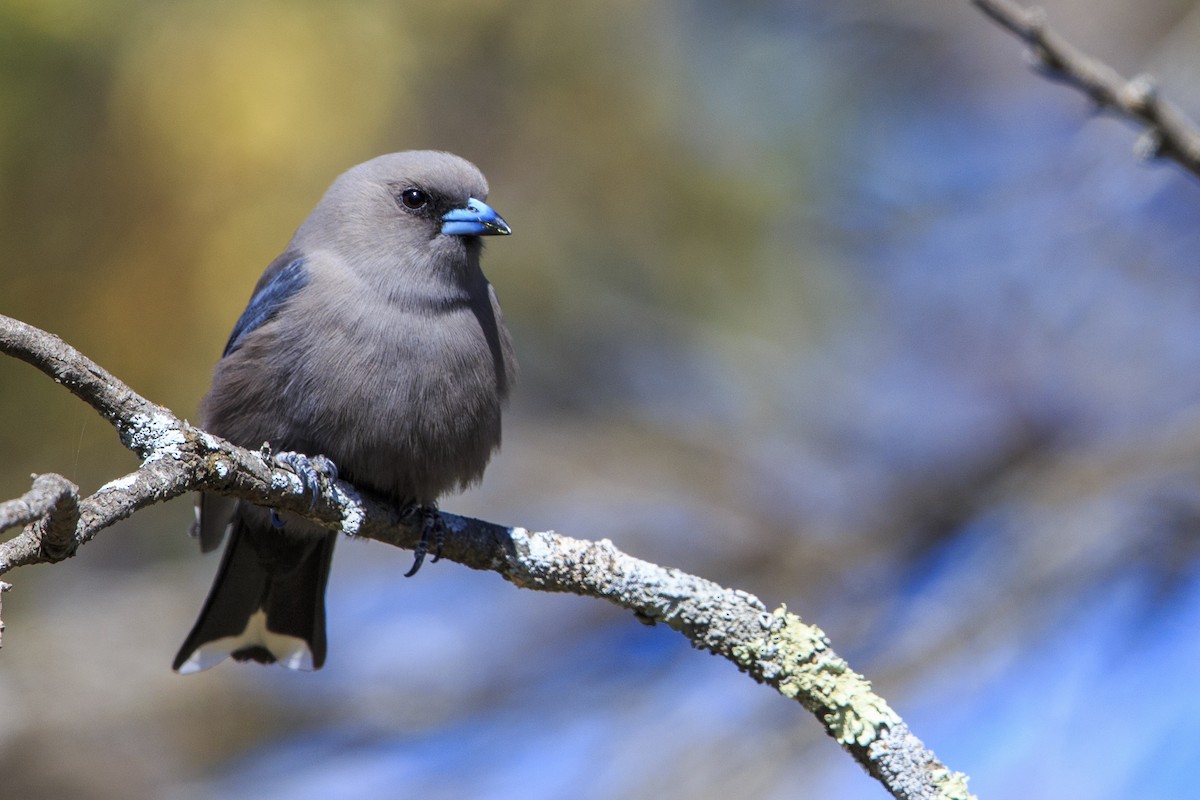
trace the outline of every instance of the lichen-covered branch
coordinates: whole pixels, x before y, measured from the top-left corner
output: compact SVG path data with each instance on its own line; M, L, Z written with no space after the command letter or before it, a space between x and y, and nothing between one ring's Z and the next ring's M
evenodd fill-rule
M823 631L781 608L770 611L753 595L625 555L607 540L595 542L574 539L552 532L536 532L443 513L449 533L442 556L472 568L496 572L519 587L602 598L634 612L643 622L660 622L683 634L696 646L731 660L738 668L813 712L831 736L895 797L910 800L969 797L965 776L947 769L879 695L833 651ZM397 509L339 480L325 486L314 502L297 476L276 464L269 453L243 449L194 427L137 394L59 338L0 315L0 350L30 363L63 384L113 424L124 443L144 460L138 470L108 483L81 500L76 487L57 475L38 476L25 496L0 505L0 530L24 525L20 535L0 544L0 576L27 564L55 562L71 556L100 531L144 507L200 488L302 515L347 534L412 549L420 538L420 529Z
M896 798L969 798L966 775L949 770L908 728L882 697L874 693L869 683L834 652L824 632L781 607L770 612L755 595L719 585L700 577L640 560L620 552L607 540L594 542L571 539L552 533L533 533L515 527L507 531L514 548L508 563L496 569L518 586L551 591L563 591L603 598L637 613L644 620L664 623L685 635L695 646L726 658L760 682L801 703L820 720L829 734Z
M1047 77L1072 85L1089 96L1099 107L1111 110L1144 128L1135 149L1142 158L1163 158L1173 161L1200 178L1200 132L1175 105L1160 97L1153 79L1146 75L1127 80L1108 65L1083 53L1048 25L1044 11L1037 8L1026 8L1008 0L972 0L973 4L990 18L1029 46L1038 68Z

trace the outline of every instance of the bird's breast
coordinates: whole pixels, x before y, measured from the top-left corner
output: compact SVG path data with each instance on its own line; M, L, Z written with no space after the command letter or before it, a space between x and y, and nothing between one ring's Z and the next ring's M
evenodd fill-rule
M364 313L345 316L337 327L312 340L290 393L299 417L296 427L306 429L316 450L332 458L348 479L401 500L432 502L440 495L476 482L501 439L500 413L510 379L511 358L500 320L481 319L469 305L453 304L432 313L363 308Z

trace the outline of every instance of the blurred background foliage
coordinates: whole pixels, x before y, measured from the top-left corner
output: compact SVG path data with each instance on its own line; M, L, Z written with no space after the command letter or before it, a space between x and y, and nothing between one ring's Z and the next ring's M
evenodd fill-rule
M461 153L482 167L514 237L491 243L485 261L517 340L524 374L507 421L505 448L480 488L443 505L482 518L612 540L626 551L745 589L819 623L933 748L985 798L1191 796L1200 747L1187 732L1200 708L1200 542L1200 270L1200 184L1173 167L1137 164L1130 129L1027 70L1017 44L964 3L861 2L636 3L300 1L0 0L0 311L58 333L150 398L190 416L252 285L338 172L379 153L430 146ZM330 662L315 675L229 665L183 679L168 668L216 567L186 536L190 504L176 500L106 533L69 563L13 573L0 666L0 786L9 798L433 797L521 798L882 796L803 712L681 640L594 601L517 591L494 577L439 563L404 581L409 555L371 544L342 542L329 589ZM28 366L0 359L0 498L24 492L30 472L61 471L88 491L136 466L106 424ZM1072 39L1127 74L1150 70L1184 107L1198 112L1200 8L1187 1L1054 0L1049 19Z

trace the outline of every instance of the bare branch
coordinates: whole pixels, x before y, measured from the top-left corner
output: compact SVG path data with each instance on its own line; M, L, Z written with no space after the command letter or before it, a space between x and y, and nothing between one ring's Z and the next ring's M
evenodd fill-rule
M948 770L864 679L833 651L824 633L783 608L771 611L753 595L625 555L607 540L592 543L551 532L536 532L443 513L449 533L442 556L472 568L496 572L518 587L599 597L634 612L643 622L661 622L683 634L697 647L722 656L756 679L801 704L816 716L828 733L895 797L908 800L970 797L964 775ZM0 506L0 529L25 524L22 534L0 545L0 575L27 564L63 560L105 528L148 505L198 489L237 497L265 506L296 512L337 531L411 549L419 541L420 529L397 509L339 480L325 486L314 504L297 475L276 465L268 453L243 449L194 427L137 394L59 338L0 315L0 349L34 365L68 387L115 426L123 442L144 459L140 468L80 500L75 486L59 476L39 476L25 496Z
M1110 109L1145 129L1135 145L1136 154L1145 159L1161 158L1173 161L1200 178L1200 132L1175 105L1161 98L1152 78L1146 74L1127 80L1105 63L1088 56L1070 43L1047 24L1044 11L1037 8L1025 8L1009 0L972 0L973 4L994 21L1028 44L1039 70L1048 78L1066 83L1085 93L1101 108Z
M79 516L79 500L78 487L58 474L35 476L31 490L20 498L0 504L0 531L16 526L37 521L37 537L47 551L63 558L69 554Z

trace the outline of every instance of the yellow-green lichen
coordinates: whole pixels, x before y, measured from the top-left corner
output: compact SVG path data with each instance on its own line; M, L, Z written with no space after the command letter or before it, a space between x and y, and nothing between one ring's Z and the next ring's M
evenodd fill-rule
M830 649L827 637L820 628L807 624L781 606L773 614L775 621L767 637L748 648L737 657L754 661L755 669L784 696L799 700L806 708L823 713L823 718L830 732L839 743L866 746L877 738L882 728L898 723L900 719L881 697L874 694L868 681L850 669L846 663Z
M975 795L971 794L968 788L968 777L964 773L945 770L947 776L942 780L935 781L940 795L948 800L976 800Z

